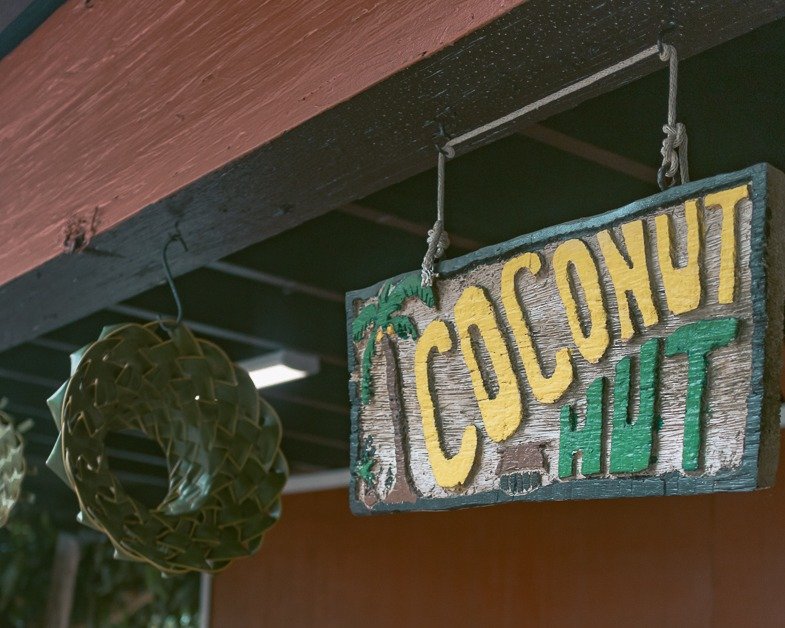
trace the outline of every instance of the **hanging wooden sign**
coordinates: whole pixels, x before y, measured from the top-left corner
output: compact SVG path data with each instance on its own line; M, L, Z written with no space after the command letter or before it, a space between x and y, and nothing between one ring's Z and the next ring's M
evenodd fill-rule
M773 482L779 444L779 380L783 323L785 176L762 164L743 171L681 186L612 212L540 231L441 264L433 289L421 287L419 271L347 295L352 413L351 505L356 513L404 510L437 510L507 501L688 494L761 488Z

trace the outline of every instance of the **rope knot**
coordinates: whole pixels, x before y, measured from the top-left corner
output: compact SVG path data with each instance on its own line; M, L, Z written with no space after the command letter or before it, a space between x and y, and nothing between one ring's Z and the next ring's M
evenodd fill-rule
M665 124L662 128L665 135L661 148L662 164L657 175L661 188L667 187L666 178L671 180L671 185L679 173L681 182L685 183L689 181L687 154L688 139L685 124L678 122L673 124Z
M435 242L435 259L441 258L445 253L450 244L449 236L444 227L443 223L441 221L437 221L434 225L435 226L428 231L427 243L429 247Z
M422 272L421 283L423 287L429 287L433 285L433 280L437 275L433 269L435 260L443 256L449 245L449 238L444 228L445 220L444 212L445 198L445 174L446 160L455 154L448 145L437 147L437 219L432 228L428 231L427 240L427 250L422 263Z
M444 255L450 243L448 234L444 229L444 224L442 220L437 220L428 232L427 241L428 248L422 263L422 286L426 287L433 285L433 279L439 275L433 269L435 261Z
M687 140L686 128L684 124L679 122L674 125L666 124L662 127L665 137L662 143L661 154L663 158L662 164L665 169L665 174L669 177L673 178L679 169L679 149L686 144Z
M662 164L658 171L657 178L660 188L664 190L674 184L678 175L681 184L689 182L687 148L688 140L685 124L676 121L676 103L678 87L678 59L676 50L671 44L661 44L660 58L669 63L669 81L667 121L662 128L665 135L660 152L662 157Z

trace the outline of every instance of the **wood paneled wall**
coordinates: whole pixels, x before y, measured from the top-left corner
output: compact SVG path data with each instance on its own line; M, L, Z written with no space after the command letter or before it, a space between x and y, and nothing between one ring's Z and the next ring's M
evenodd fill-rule
M785 468L780 467L777 487L755 493L689 497L529 504L524 503L444 513L418 513L359 518L350 515L345 490L286 496L282 521L270 532L257 556L238 562L214 580L213 625L217 627L292 626L638 626L781 626L785 615Z

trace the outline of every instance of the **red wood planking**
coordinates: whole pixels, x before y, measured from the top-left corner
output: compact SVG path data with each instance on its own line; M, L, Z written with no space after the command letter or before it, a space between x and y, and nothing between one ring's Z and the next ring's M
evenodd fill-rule
M426 3L407 0L387 4L365 0L266 2L250 0L223 3L200 0L162 4L151 0L129 3L69 1L0 63L0 225L6 237L0 260L0 286L62 253L68 225L82 220L91 236L108 230L142 209L421 59L441 49L512 8L523 0L436 0Z
M776 626L785 612L785 597L779 593L780 577L785 571L785 542L781 522L785 514L785 465L780 466L775 489L750 493L704 495L687 499L655 498L649 499L510 504L494 508L356 518L348 512L345 490L284 496L282 522L268 533L257 556L238 561L213 581L212 620L214 626L362 626L371 618L374 626L619 626ZM785 455L785 440L779 454Z

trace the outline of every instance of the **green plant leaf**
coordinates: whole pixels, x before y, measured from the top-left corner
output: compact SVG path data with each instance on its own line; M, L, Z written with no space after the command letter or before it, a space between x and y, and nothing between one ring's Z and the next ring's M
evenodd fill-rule
M415 273L409 275L403 279L390 290L387 300L390 306L394 307L393 311L399 310L407 299L411 297L416 297L430 307L434 307L435 301L432 286L424 287L421 283L421 278L419 274Z
M380 310L376 304L369 304L364 307L352 323L352 333L354 342L359 342L362 338L366 330L369 326L373 326L375 329L378 324L377 319Z
M403 315L393 317L390 322L396 335L401 338L405 339L408 338L417 339L418 335L417 330L412 321L408 316L401 316Z

